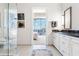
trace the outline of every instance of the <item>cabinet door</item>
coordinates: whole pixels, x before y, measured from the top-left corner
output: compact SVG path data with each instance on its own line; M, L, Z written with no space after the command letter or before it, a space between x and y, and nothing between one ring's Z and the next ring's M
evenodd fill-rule
M57 49L59 49L59 43L60 37L59 39L59 34L55 34L54 44Z
M60 41L60 51L63 55L68 56L69 54L69 37L65 36L62 36L61 40Z
M56 46L56 33L54 33L53 36L53 44L56 48L55 44Z
M50 33L48 36L48 40L47 41L49 45L54 44L54 38L55 40L54 35L54 33Z
M74 56L79 56L79 40L78 42L75 38L73 41L72 39L71 46L71 55Z
M59 35L57 38L56 36L56 45L57 49L59 49L59 45L60 41Z

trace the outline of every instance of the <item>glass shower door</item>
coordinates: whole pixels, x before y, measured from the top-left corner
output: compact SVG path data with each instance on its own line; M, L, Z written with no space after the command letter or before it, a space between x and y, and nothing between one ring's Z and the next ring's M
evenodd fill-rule
M17 7L16 3L9 3L8 6L8 11L9 9L8 15L8 19L9 17L8 22L8 26L9 30L8 28L9 38L9 45L8 43L9 47L9 56L16 56L17 54L17 8L15 7Z
M4 20L3 25L4 23L4 27L3 30L4 28L3 32L4 31L3 35L4 33L4 37L6 41L5 49L6 47L7 50L7 55L9 56L13 56L17 54L17 10L15 9L11 9L10 4L8 4L8 8L4 10Z
M15 9L9 9L9 55L17 55L17 10Z
M9 52L8 47L9 49L8 42L8 22L7 24L8 20L8 3L0 3L0 19L1 23L0 24L1 24L0 31L0 56L5 56L9 55Z

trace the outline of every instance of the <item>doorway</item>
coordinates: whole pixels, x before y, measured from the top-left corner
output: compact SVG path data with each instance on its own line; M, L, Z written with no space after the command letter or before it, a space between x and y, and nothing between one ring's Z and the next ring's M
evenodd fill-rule
M46 32L47 24L46 11L46 9L40 8L34 8L32 11L32 45L46 45L46 36L47 30Z

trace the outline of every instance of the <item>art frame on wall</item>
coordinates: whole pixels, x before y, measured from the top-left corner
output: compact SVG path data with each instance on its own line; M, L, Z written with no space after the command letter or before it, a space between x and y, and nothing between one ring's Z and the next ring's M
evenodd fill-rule
M52 21L51 23L51 27L56 27L57 26L57 22L56 21Z
M17 14L18 20L24 20L24 13L19 13Z
M71 29L72 27L72 7L67 8L64 12L64 29Z
M18 21L17 20L18 28L25 28L25 20L24 13L17 13Z
M25 26L25 25L24 21L18 21L18 28L24 28Z

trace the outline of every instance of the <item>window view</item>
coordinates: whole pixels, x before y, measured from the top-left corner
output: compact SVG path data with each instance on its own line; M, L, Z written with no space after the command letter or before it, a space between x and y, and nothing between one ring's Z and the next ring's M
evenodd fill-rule
M45 35L46 33L46 18L35 18L33 22L34 30L33 31L38 33L38 35Z

